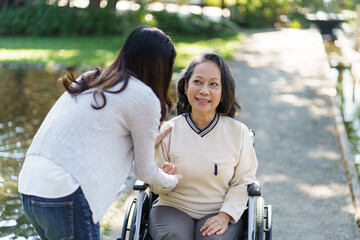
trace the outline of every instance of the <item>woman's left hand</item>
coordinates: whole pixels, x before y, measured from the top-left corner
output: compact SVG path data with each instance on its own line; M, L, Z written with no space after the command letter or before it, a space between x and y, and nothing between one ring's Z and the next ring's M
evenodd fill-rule
M166 135L171 131L172 127L173 126L170 126L168 127L164 130L161 132L158 131L156 137L155 147L159 144ZM160 126L164 123L163 121Z
M203 236L210 236L216 233L216 235L221 235L227 230L230 219L230 216L227 214L223 212L220 212L219 214L209 218L210 219L207 219L203 226L200 228L200 232L201 230Z

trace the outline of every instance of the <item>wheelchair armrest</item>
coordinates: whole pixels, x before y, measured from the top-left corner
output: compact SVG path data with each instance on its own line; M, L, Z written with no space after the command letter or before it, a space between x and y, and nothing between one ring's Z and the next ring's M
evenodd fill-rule
M137 179L133 187L133 190L146 190L148 188L148 184L147 184L142 181L138 180Z
M248 195L251 196L261 196L261 188L259 182L255 181L255 182L249 185L248 184L247 192L248 190Z

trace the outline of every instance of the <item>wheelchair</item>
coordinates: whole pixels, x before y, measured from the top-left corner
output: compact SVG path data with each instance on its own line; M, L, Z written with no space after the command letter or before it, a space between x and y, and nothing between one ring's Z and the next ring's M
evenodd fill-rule
M241 218L243 224L242 231L236 240L272 240L272 205L265 205L264 197L261 197L261 188L258 182L256 181L249 185L247 189L249 198L246 208ZM150 209L158 196L149 190L147 184L141 181L137 180L133 187L134 190L139 191L138 197L133 199L129 204L126 211L123 225L121 237L116 240L152 240L148 232L148 224ZM254 145L254 139L255 133L250 129L250 135Z
M265 205L265 201L261 196L261 189L258 182L255 182L248 186L248 194L249 198L247 206L241 218L243 222L243 230L237 238L239 240L272 240L272 205ZM151 207L157 198L157 195L150 191L148 191L148 185L138 180L134 185L133 189L139 192L138 197L132 200L129 204L126 211L122 231L121 237L116 240L152 240L148 233L148 219Z

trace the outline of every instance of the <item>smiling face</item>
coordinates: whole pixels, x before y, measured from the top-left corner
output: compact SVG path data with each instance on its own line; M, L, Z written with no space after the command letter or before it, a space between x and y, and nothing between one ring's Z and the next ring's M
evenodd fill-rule
M192 108L192 113L198 115L208 118L213 118L216 112L216 109L220 102L221 98L222 89L221 80L221 73L219 68L217 64L213 62L207 61L209 62L203 62L196 65L193 72L191 77L185 84L185 92L188 96L188 101Z

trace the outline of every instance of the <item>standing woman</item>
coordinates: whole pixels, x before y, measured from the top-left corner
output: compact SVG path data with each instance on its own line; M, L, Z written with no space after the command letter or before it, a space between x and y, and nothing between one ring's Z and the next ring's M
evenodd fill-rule
M132 167L137 177L148 183L173 189L181 179L181 175L169 175L160 170L153 161L154 148L160 123L165 117L172 104L168 94L176 52L171 39L159 29L148 26L139 26L127 38L117 58L109 67L86 73L76 80L70 74L61 79L66 90L49 112L34 138L26 155L26 159L19 177L19 189L26 215L42 239L100 239L99 221L116 198Z

